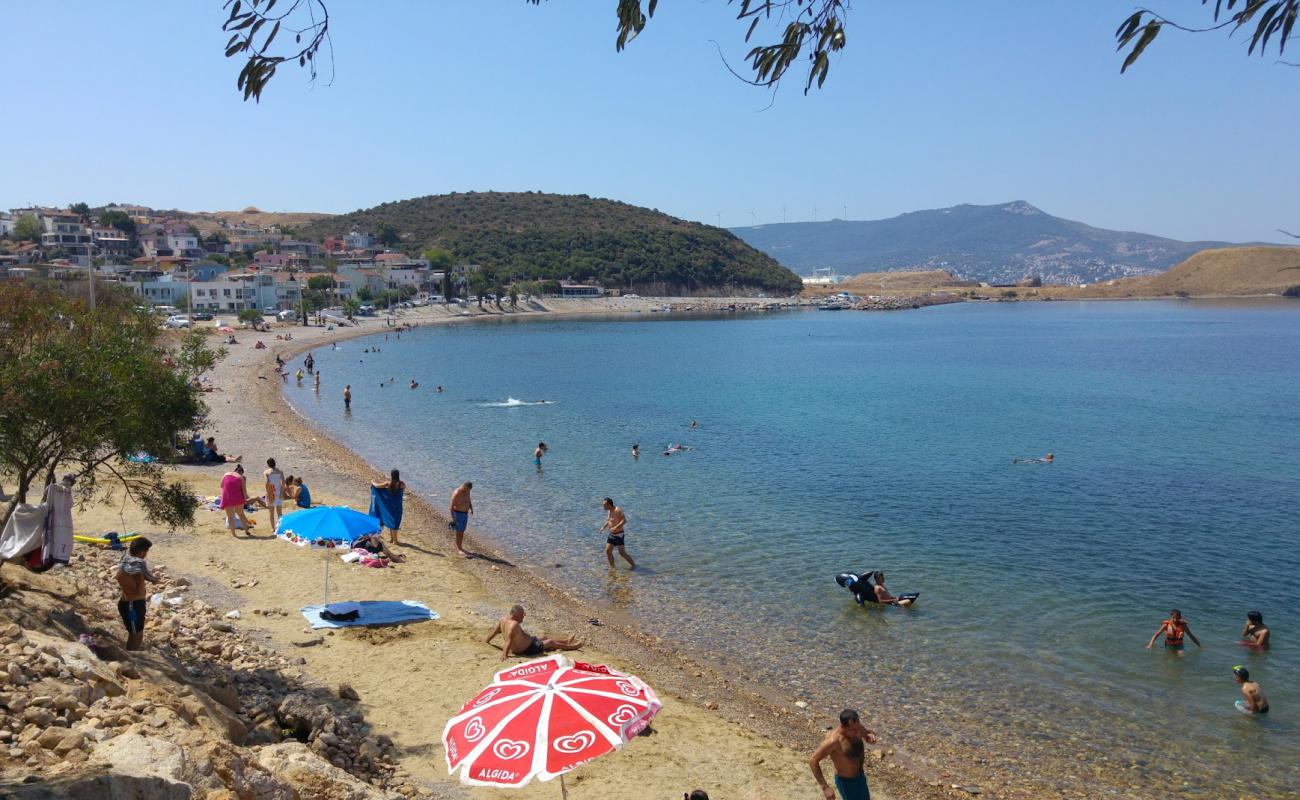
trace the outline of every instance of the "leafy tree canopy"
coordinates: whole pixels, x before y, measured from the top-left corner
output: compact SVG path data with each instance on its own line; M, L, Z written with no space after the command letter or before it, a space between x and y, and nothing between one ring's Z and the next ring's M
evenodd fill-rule
M456 261L475 264L497 274L502 281L553 279L597 281L610 288L630 288L669 293L745 288L794 293L802 287L799 278L767 255L756 250L726 230L687 221L620 202L579 195L486 192L427 196L315 221L306 231L318 239L352 230L390 229L425 245L457 253Z
M35 216L29 215L24 215L19 218L15 224L14 229L14 238L19 241L23 241L40 242L42 231L42 227L39 221Z
M197 369L208 360L200 343L190 347L183 360L191 366L178 368L159 340L161 333L156 318L133 311L134 300L125 293L103 292L92 312L85 303L49 285L34 283L0 283L0 440L0 471L13 476L18 490L3 510L3 524L18 504L62 473L76 474L82 498L121 489L140 502L154 521L173 527L191 523L196 504L186 484L168 483L159 463L130 463L125 457L142 451L163 458L175 452L174 446L204 410L197 391L187 382L186 369Z

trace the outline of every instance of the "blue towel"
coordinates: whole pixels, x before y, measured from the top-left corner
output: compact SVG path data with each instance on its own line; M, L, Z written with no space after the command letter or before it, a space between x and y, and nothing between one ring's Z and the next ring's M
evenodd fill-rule
M337 628L349 626L363 626L386 625L417 621L434 620L439 619L439 614L418 601L360 601L357 605L361 608L358 619L345 621L334 621L321 619L320 613L325 607L320 605L305 606L300 611L313 628Z
M302 508L310 508L312 504L310 492L305 484L300 484L298 488L299 490L296 500L298 506Z
M371 503L368 514L380 520L381 525L391 530L399 530L403 512L403 493L400 489L395 492L388 489L381 489L371 486Z

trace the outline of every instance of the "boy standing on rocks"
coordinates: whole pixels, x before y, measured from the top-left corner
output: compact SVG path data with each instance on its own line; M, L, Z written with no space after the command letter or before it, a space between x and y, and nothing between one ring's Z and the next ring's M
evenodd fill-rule
M159 581L149 570L146 559L151 543L147 538L141 537L132 541L129 545L127 554L122 557L115 577L121 589L121 596L117 605L128 634L127 639L126 650L143 650L143 636L147 603L146 598L146 583Z

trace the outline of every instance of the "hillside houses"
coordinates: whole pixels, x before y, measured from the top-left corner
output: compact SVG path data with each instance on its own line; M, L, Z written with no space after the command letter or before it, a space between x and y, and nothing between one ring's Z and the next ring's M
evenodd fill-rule
M383 303L416 295L442 293L444 273L430 268L426 260L379 247L371 233L357 231L319 243L302 240L274 227L264 228L198 216L161 212L139 205L117 204L79 214L69 209L33 207L0 212L0 277L47 277L71 281L81 279L93 268L97 283L117 283L128 288L148 304L222 313L251 309L297 309L306 298L310 305L336 305L344 302ZM475 265L463 264L452 267L454 285L463 287ZM315 276L315 289L307 287Z

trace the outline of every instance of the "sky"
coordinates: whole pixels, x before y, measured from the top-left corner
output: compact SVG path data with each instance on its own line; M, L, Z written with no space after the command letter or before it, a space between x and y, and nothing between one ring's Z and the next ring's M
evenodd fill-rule
M1123 77L1112 32L1134 8L1132 0L938 0L923 4L857 0L847 18L847 49L834 59L825 88L803 95L803 74L793 74L775 94L737 81L724 67L718 49L743 72L744 27L724 0L665 0L642 35L620 54L614 50L616 0L354 0L330 1L334 58L314 84L298 68L283 67L257 103L243 101L235 85L241 63L224 57L223 0L171 0L26 2L0 0L5 43L0 55L8 112L1 128L0 207L134 202L158 208L343 212L404 198L455 191L543 191L608 197L723 227L829 218L874 219L927 208L1026 200L1053 214L1104 227L1190 239L1286 241L1275 229L1300 229L1300 162L1293 143L1300 126L1300 70L1246 54L1242 39L1166 31ZM1156 9L1197 22L1207 13L1197 2L1153 0Z

